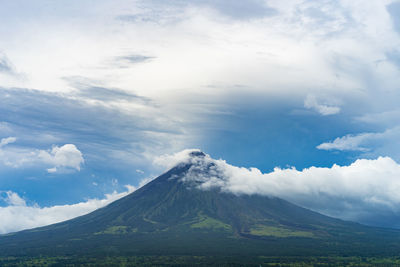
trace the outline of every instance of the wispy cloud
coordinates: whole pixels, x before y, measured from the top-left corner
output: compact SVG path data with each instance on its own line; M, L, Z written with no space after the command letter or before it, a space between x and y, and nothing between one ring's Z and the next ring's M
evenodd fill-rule
M79 96L84 97L90 99L95 99L105 101L125 101L129 102L136 101L140 103L141 104L146 104L151 102L148 98L143 97L118 89L101 87L97 86L87 86L85 87L81 87L81 89L78 94Z
M380 112L371 113L369 112L355 118L356 121L359 121L367 124L378 125L382 125L386 127L391 127L394 125L399 125L400 123L400 109L396 108L395 109L385 110L384 110Z
M337 138L332 141L323 143L317 146L317 149L326 150L349 151L360 151L364 153L364 155L371 157L375 157L381 155L387 155L399 160L400 158L399 147L400 149L400 127L396 126L398 127L390 128L382 132L370 132L355 134L350 134Z
M341 110L339 106L336 106L331 104L327 104L326 101L320 102L315 95L308 95L304 101L304 107L315 110L316 111L320 114L324 116L338 114Z
M135 92L120 89L118 88L107 87L102 84L101 80L95 80L80 76L70 76L62 78L76 91L69 94L59 95L57 97L72 98L79 98L76 100L83 102L83 100L100 100L96 103L109 102L126 102L132 105L140 105L144 107L154 105L150 98L144 97L134 93Z
M5 146L11 143L17 142L15 141L17 140L16 137L8 137L6 138L2 138L0 142L0 149Z
M355 135L350 135L350 134L345 136L336 138L336 139L331 142L329 142L323 143L317 146L317 149L326 150L330 150L353 151L368 151L369 149L362 146L366 143L371 140L379 138L379 137L383 135L379 133L363 133Z

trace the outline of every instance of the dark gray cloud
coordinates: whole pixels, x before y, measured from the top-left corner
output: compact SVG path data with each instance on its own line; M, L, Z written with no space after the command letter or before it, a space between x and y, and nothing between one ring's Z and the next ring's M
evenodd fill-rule
M387 9L389 13L390 14L394 25L394 29L399 33L400 33L400 1L396 1L398 2L391 3L391 4L387 6Z

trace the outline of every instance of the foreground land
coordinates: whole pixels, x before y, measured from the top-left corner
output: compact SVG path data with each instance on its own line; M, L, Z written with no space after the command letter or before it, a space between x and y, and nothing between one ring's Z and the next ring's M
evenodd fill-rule
M0 258L0 266L22 266L26 267L41 266L223 266L279 266L283 267L288 266L292 267L301 266L394 266L400 266L400 257L384 258L345 257L286 257L282 258L272 257L242 258L226 257L183 256L137 256L133 257L107 257L103 258L77 257L39 257L35 258L21 257L8 257Z

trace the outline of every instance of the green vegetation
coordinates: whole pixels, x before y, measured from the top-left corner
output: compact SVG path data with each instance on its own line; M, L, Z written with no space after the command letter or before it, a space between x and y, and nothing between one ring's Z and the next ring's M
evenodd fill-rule
M100 234L127 234L128 232L129 231L127 226L112 226L107 228L103 231L94 233L95 235Z
M251 235L262 236L271 236L283 238L290 237L306 237L311 238L315 235L311 232L301 231L297 231L285 228L286 227L280 227L261 225L256 225L255 227L250 229L250 233Z
M232 227L228 224L226 224L216 219L214 219L210 217L202 215L199 215L199 222L195 223L190 225L191 228L195 228L206 229L217 231L219 230L228 231L232 231Z

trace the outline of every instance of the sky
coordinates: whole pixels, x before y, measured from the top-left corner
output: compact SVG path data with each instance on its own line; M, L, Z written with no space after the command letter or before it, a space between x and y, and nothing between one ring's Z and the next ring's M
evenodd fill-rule
M0 222L0 234L60 221L89 212L131 192L164 171L166 165L158 164L159 160L189 148L199 148L214 159L224 161L221 168L231 170L231 177L239 177L225 187L234 192L272 194L328 215L369 224L398 228L400 194L397 185L400 181L400 35L400 1L384 0L357 1L299 0L214 0L145 0L80 0L58 1L0 0L0 216L7 219Z

